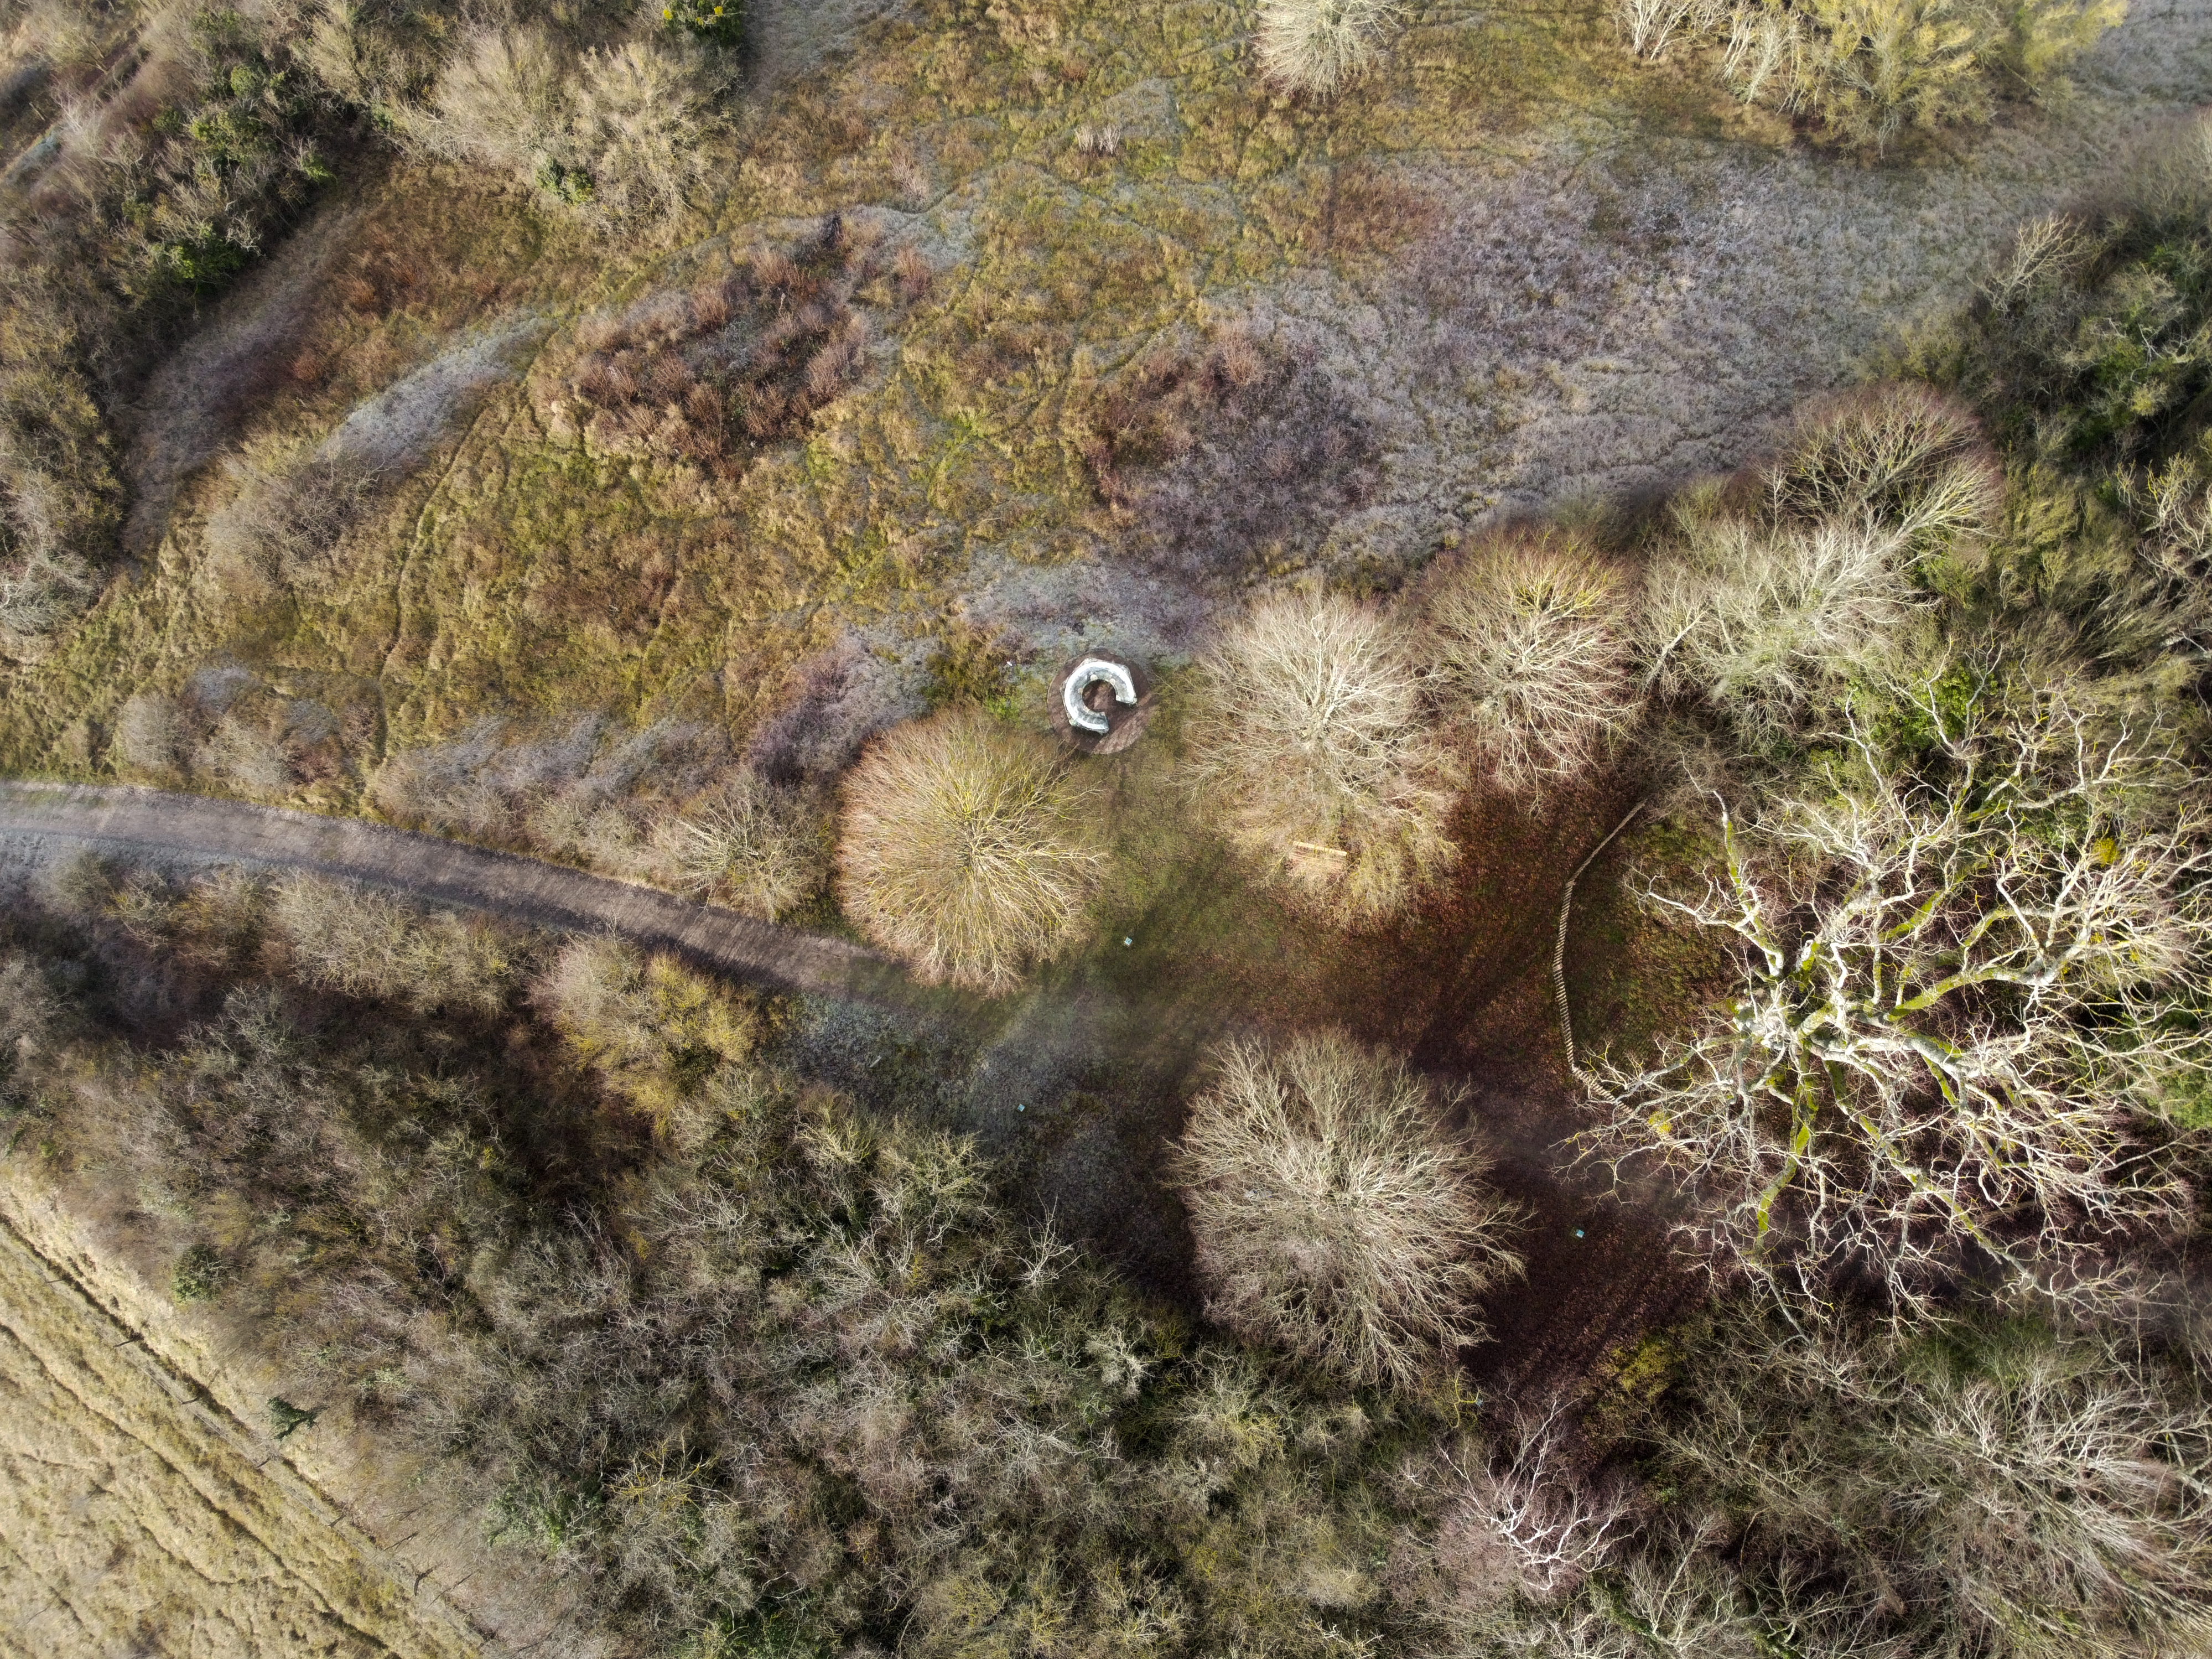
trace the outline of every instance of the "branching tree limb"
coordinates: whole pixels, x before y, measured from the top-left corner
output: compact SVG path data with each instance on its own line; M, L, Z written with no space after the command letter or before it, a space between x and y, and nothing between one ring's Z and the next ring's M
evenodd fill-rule
M1694 1201L1686 1229L1715 1263L1790 1272L1812 1284L1863 1271L1911 1304L1977 1252L2014 1279L2078 1280L2103 1247L2123 1236L2171 1223L2186 1211L2191 1194L2139 1128L2162 1087L2205 1065L2204 873L2212 815L2157 731L2105 730L2061 693L2023 693L1988 712L1960 713L1932 684L1917 689L1914 714L1934 728L1933 757L1916 775L1898 776L1863 711L1854 711L1829 771L1826 799L1799 803L1745 826L1722 811L1723 859L1698 890L1647 887L1647 901L1662 911L1733 936L1744 972L1741 988L1648 1066L1602 1061L1591 1073L1610 1119L1586 1143L1617 1175L1656 1164L1683 1181ZM1970 709L1984 710L1993 687L1984 679Z

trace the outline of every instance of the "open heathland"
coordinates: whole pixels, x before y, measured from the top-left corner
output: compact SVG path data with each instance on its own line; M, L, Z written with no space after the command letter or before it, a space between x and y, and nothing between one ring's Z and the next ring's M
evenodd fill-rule
M660 1656L1261 1656L2167 1657L2212 1641L2212 1341L2199 1266L2212 1153L2212 24L2179 4L1599 3L1542 11L1341 0L507 4L0 1L0 1316L24 1425L5 1449L13 1642L51 1622L79 1645ZM1116 741L1071 743L1060 674L1091 658Z

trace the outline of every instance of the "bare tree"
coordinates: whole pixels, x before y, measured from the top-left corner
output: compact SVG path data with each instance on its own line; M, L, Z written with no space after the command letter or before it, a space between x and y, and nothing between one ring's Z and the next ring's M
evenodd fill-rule
M1685 547L1654 562L1648 576L1639 631L1647 685L1669 699L1699 696L1757 738L1792 730L1817 696L1863 659L1871 645L1899 627L1914 604L1907 577L1911 544L1904 531L1877 523L1822 522L1769 526L1731 516L1695 524Z
M1691 1356L1684 1374L1687 1398L1660 1438L1664 1467L1678 1487L1744 1518L1738 1553L1747 1564L1814 1562L1892 1607L1887 1624L1910 1653L2004 1653L2027 1659L2198 1652L2212 1637L2212 1410L2189 1375L2112 1333L2062 1335L2028 1322L1943 1324L1933 1343L1927 1331L1853 1332L1800 1303L1786 1312L1732 1310Z
M1355 923L1382 921L1403 908L1422 885L1455 861L1456 849L1443 831L1454 798L1455 767L1423 708L1423 681L1399 626L1379 611L1340 597L1289 595L1261 602L1240 617L1198 665L1197 706L1188 728L1191 780L1219 813L1231 840L1312 908Z
M1451 1466L1457 1490L1440 1526L1438 1559L1465 1595L1510 1587L1540 1602L1555 1602L1571 1595L1611 1559L1634 1516L1631 1489L1616 1481L1594 1481L1577 1468L1568 1443L1572 1419L1566 1397L1556 1395L1547 1407L1513 1413L1500 1442L1486 1459Z
M686 890L775 921L792 912L823 889L828 871L819 820L796 796L769 785L749 769L738 771L721 788L656 826L653 838Z
M1763 471L1767 516L1774 522L1853 524L1899 534L1917 547L1962 532L1979 532L1996 520L2003 503L2003 471L1971 412L1923 385L1891 382L1820 405L1802 420L1783 454Z
M1328 1032L1301 1036L1279 1049L1232 1042L1214 1053L1215 1081L1196 1101L1175 1159L1189 1212L1210 1314L1233 1328L1289 1348L1355 1381L1414 1386L1450 1362L1452 1351L1485 1334L1473 1298L1523 1267L1507 1242L1520 1213L1482 1180L1488 1161L1442 1123L1426 1085L1397 1060Z
M1011 988L1028 965L1068 945L1103 878L1106 863L1090 817L1099 799L1096 783L1042 741L1006 730L979 710L963 708L893 729L872 745L848 781L837 860L839 890L848 914L872 939L909 959L922 974L996 992Z
M1420 653L1435 663L1435 687L1447 719L1467 731L1500 789L1530 795L1545 782L1572 779L1591 765L1605 742L1627 728L1638 708L1626 626L1628 594L1620 571L1588 550L1558 537L1515 536L1488 543L1438 571L1426 591Z
M2135 1131L2167 1084L2202 1069L2206 1039L2175 1005L2203 997L2207 913L2195 889L2209 864L2212 813L2158 731L2105 730L2061 692L2000 693L1986 678L1980 690L1995 713L1957 712L1932 683L1917 687L1910 707L1934 732L1934 756L1920 776L1893 775L1866 716L1854 714L1825 779L1832 793L1741 826L1723 809L1723 864L1697 890L1646 887L1656 908L1732 939L1743 976L1737 994L1646 1066L1608 1061L1594 1073L1611 1118L1588 1142L1620 1172L1656 1164L1685 1182L1696 1205L1687 1233L1717 1260L1818 1279L1856 1267L1911 1304L1976 1248L2021 1282L2086 1272L2100 1249L2138 1229L2172 1224L2191 1202L2181 1178Z

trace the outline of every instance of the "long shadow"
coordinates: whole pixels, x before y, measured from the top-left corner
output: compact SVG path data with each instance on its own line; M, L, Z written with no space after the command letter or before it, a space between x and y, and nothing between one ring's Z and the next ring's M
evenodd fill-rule
M1349 936L1293 912L1250 884L1226 850L1203 840L1180 848L1172 869L1118 912L1110 907L1091 947L1012 997L994 1000L927 984L867 950L572 869L383 826L150 789L0 783L0 835L66 850L103 846L161 857L303 869L563 931L613 933L734 977L802 995L805 1012L793 1039L800 1065L876 1109L974 1134L1000 1164L1012 1201L1097 1248L1158 1296L1194 1306L1188 1229L1164 1167L1206 1048L1224 1036L1334 1027L1402 1053L1461 1100L1468 1120L1498 1155L1498 1184L1528 1208L1528 1279L1492 1300L1492 1340L1468 1356L1477 1376L1492 1387L1523 1389L1581 1374L1696 1289L1667 1255L1661 1224L1572 1166L1565 1144L1584 1124L1579 1095L1563 1063L1548 975L1560 888L1632 798L1616 789L1559 802L1544 817L1470 805L1457 824L1462 864L1417 917L1384 931ZM1584 878L1591 909L1601 908L1626 854L1616 846ZM1602 976L1579 921L1569 959L1571 988Z

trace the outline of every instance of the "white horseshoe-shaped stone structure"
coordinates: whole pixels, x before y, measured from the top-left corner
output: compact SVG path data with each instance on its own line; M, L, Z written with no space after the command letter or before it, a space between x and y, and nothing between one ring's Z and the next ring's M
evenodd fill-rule
M1073 729L1105 736L1111 728L1107 716L1089 708L1082 699L1091 685L1103 682L1110 686L1115 701L1123 705L1135 705L1139 699L1131 672L1121 664L1087 655L1072 669L1062 685L1063 710Z

